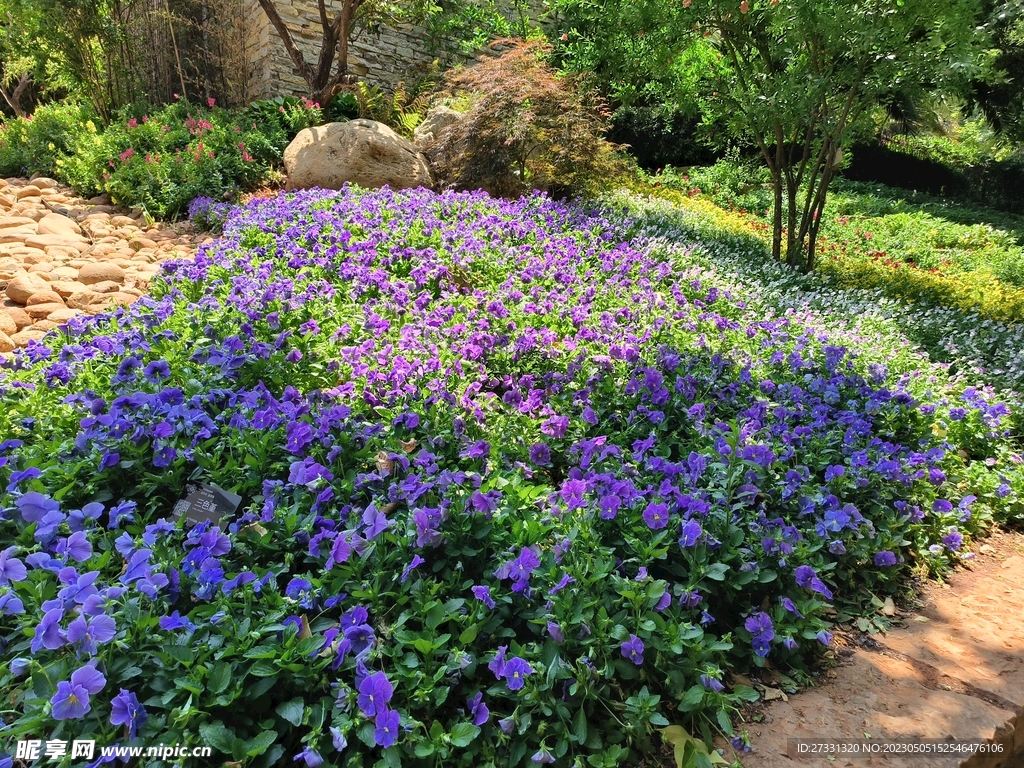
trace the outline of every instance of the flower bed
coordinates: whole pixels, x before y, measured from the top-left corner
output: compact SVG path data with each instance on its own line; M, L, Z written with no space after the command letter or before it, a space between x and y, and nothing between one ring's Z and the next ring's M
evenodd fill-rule
M483 195L344 191L308 192L253 202L228 214L223 240L170 267L150 298L110 315L72 321L72 334L28 346L0 376L0 537L0 630L11 665L0 673L9 738L96 738L102 743L206 743L229 760L268 766L292 760L343 765L568 763L575 754L597 766L631 761L656 746L655 729L674 723L732 733L731 715L757 692L730 679L729 670L772 663L796 676L830 639L831 603L891 589L910 568L943 568L993 518L1021 514L1021 459L1010 450L1008 409L988 390L955 384L893 337L813 313L768 316L739 298L697 253L648 239L629 240L645 222L562 206L542 198L500 203ZM243 498L240 514L216 527L171 522L175 503L189 481L211 482Z

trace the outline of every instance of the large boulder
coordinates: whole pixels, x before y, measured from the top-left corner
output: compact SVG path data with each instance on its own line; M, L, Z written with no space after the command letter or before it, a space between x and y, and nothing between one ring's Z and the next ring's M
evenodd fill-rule
M415 145L397 134L384 124L371 120L360 119L342 123L331 123L302 130L285 150L284 158L289 190L316 187L339 189L347 182L368 188L377 188L386 185L394 189L432 187L433 182L428 161Z
M428 147L436 141L442 138L443 132L449 127L459 123L464 119L464 115L446 106L435 106L428 111L423 121L414 131L414 144L421 149Z

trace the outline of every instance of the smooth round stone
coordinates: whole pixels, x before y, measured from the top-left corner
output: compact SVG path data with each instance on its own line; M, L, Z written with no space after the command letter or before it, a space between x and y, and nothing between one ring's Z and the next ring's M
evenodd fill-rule
M65 323L73 318L83 314L80 310L68 308L56 310L47 317L47 320L58 324Z
M87 289L75 293L66 299L66 303L69 308L80 309L84 310L90 306L101 302L105 299L105 295L92 290Z
M105 282L123 283L125 277L124 270L118 265L107 262L87 264L80 269L78 278L80 282L89 285Z
M4 313L14 321L17 331L20 331L32 324L32 319L22 308L16 307L4 307L0 312Z
M38 231L41 234L70 235L78 236L82 234L81 227L70 218L54 213L50 213L43 216L38 223Z
M39 273L46 280L45 276L49 276L54 267L53 263L49 261L46 261L31 265L28 269L28 273Z
M59 245L57 246L49 246L44 249L47 255L55 259L60 259L67 260L75 257L80 253L77 249Z
M0 331L0 353L6 353L14 351L17 347L16 343L10 335L3 331Z
M58 294L52 290L48 290L37 293L30 297L25 303L27 307L52 303L64 304L63 298Z
M72 295L79 292L88 290L87 286L75 280L61 280L50 283L50 290L58 294L63 300L67 300Z
M49 284L37 275L28 274L15 277L8 284L4 292L8 298L22 305L33 295L49 289Z
M53 269L50 274L55 278L67 280L77 280L79 270L69 266L61 266Z
M91 290L97 293L106 294L110 294L118 292L121 288L121 284L113 281L103 281L96 283L88 284Z
M25 311L34 321L45 318L51 313L60 309L66 308L63 302L48 303L26 306Z
M46 335L45 331L25 329L11 337L11 340L19 347L27 346L30 341L40 341Z
M9 336L17 333L19 329L16 323L9 313L4 309L0 309L0 332L7 334Z
M48 318L36 321L28 330L49 331L58 327L59 323Z

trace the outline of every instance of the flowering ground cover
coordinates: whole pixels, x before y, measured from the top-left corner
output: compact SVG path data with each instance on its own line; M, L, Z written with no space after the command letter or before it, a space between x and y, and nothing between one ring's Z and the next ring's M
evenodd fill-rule
M0 372L0 635L8 664L0 672L7 738L93 738L103 743L203 743L246 765L434 765L620 764L657 748L665 725L735 735L732 717L756 692L732 680L729 672L771 663L800 680L829 637L834 609L891 590L910 570L942 569L991 521L1021 516L1024 487L1015 414L991 389L952 380L887 325L811 307L772 312L772 290L743 294L754 278L715 265L713 248L680 245L683 229L655 205L588 210L536 198L501 203L484 195L351 190L284 195L227 211L223 239L170 266L151 297L109 315L73 320L70 332L30 345ZM171 514L189 480L215 484L243 498L238 516L188 527ZM698 765L711 765L699 739L684 746Z
M634 233L662 239L669 243L699 240L703 246L696 255L715 268L749 301L758 300L780 312L788 308L810 308L820 311L824 317L846 318L882 329L892 344L914 343L934 361L949 366L948 372L968 382L982 382L1019 392L1024 391L1024 323L981 315L977 307L957 305L957 298L978 297L994 305L993 313L1015 312L1016 300L1007 304L1005 291L983 279L976 285L968 277L943 278L915 269L894 270L877 261L830 251L813 274L803 275L772 262L766 243L766 229L741 212L724 210L704 196L683 194L664 187L650 187L641 191L655 193L656 199L612 196L613 205L626 207L643 226Z
M991 320L1013 323L1024 321L1024 226L1021 217L977 206L955 204L923 194L838 179L832 187L818 245L818 271L844 287L876 289L880 294L900 302L953 310ZM656 178L667 188L691 194L706 194L718 205L741 214L766 239L770 238L771 193L764 183L764 169L751 169L732 160L682 176L670 168Z

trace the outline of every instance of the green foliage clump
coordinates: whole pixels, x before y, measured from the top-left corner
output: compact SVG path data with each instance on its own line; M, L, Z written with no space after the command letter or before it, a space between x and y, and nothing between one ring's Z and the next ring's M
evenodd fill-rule
M232 197L238 189L252 189L272 179L285 147L299 130L323 122L322 110L308 99L280 98L255 103L242 112L217 108L212 100L205 106L179 101L145 114L140 108L123 109L102 131L88 109L73 105L51 105L40 108L33 117L10 120L4 125L0 145L0 172L10 175L37 173L53 176L87 197L106 191L116 203L141 207L155 217L172 217L182 213L196 196Z
M85 134L95 135L97 131L95 115L88 108L73 104L54 103L40 107L31 117L12 119L0 126L0 174L7 176L18 176L35 172L53 176L57 171L59 160L73 154Z
M603 138L608 126L608 112L603 100L576 78L561 76L544 60L551 47L539 41L499 41L506 49L502 54L450 74L441 99L456 100L468 98L471 106L461 121L445 131L429 153L439 180L459 189L481 188L500 196L517 196L533 189L564 195L587 191L627 172L625 162L616 155L616 148Z

